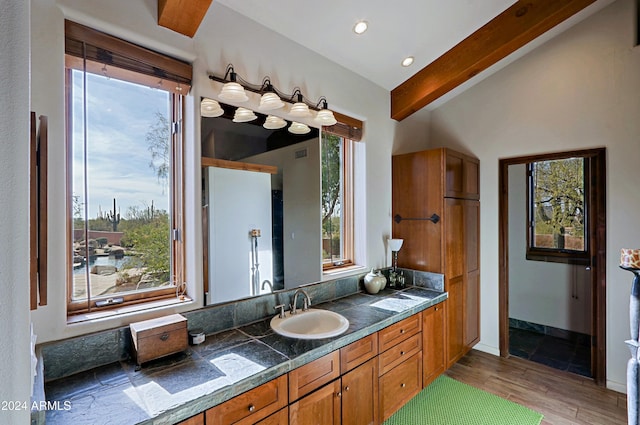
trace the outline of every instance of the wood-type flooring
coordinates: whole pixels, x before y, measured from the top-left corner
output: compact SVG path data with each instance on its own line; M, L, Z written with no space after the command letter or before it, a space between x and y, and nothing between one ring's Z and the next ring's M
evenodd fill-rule
M541 425L563 425L574 424L607 425L627 424L626 395L596 385L592 379L558 370L513 356L507 359L473 350L446 372L449 377L538 411L544 415Z

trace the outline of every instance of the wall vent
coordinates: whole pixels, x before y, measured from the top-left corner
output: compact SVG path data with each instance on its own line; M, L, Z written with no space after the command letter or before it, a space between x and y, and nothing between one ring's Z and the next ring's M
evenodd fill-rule
M299 159L307 157L307 150L306 148L304 149L300 149L302 150L295 151L295 159Z

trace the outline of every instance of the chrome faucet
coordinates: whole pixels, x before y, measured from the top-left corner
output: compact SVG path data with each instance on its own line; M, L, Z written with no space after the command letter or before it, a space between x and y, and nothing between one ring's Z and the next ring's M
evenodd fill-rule
M265 289L265 285L268 285L271 293L273 293L273 287L270 281L269 280L265 280L262 282L261 289L262 290L263 290Z
M296 314L297 310L297 298L299 294L303 294L304 298L303 299L303 304L302 311L304 311L308 310L308 309L311 304L311 299L307 292L303 289L302 288L299 288L295 291L292 304L290 307L290 313L291 315Z

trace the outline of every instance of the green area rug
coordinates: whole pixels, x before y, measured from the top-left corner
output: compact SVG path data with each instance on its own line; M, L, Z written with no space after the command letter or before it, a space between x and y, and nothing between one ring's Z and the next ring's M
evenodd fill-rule
M528 408L465 384L443 375L439 377L387 420L383 425L539 425L542 420L543 415Z

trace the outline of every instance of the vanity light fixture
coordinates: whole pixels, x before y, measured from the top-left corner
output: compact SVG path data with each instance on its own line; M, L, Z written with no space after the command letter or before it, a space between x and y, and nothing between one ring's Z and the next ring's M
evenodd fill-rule
M246 94L243 86L236 82L237 76L231 63L227 68L224 79L226 80L227 76L229 76L229 81L225 83L219 95L219 98L226 101L244 102L248 100L248 96Z
M276 129L280 129L286 126L287 122L283 119L279 117L271 115L269 115L265 120L263 127L266 129L274 130Z
M362 20L360 21L359 21L354 25L353 30L355 33L359 35L364 33L368 28L368 24L367 21Z
M306 134L310 132L310 128L305 124L297 122L294 121L288 129L289 132L295 134Z
M407 56L401 63L401 64L403 67L407 67L413 64L414 61L414 57L412 56Z
M254 112L248 109L240 107L238 107L235 112L234 117L232 121L238 123L245 122L249 122L255 120L257 117Z
M224 111L218 102L215 100L207 98L203 98L201 102L201 116L206 117L218 117L224 114Z
M249 99L245 91L247 90L261 95L259 110L266 111L281 108L286 102L292 105L289 114L293 117L313 117L316 124L324 126L329 126L337 123L333 112L328 109L326 98L321 97L319 102L313 103L304 97L300 89L297 87L291 95L286 94L272 85L269 77L265 77L260 85L252 84L244 80L235 72L232 64L228 64L224 77L221 78L211 74L207 75L210 79L224 84L219 96L221 100L233 102L243 102Z

